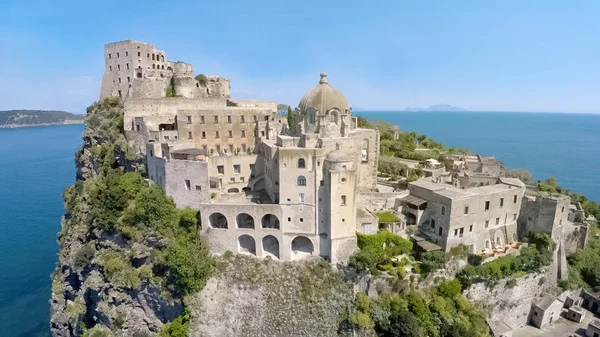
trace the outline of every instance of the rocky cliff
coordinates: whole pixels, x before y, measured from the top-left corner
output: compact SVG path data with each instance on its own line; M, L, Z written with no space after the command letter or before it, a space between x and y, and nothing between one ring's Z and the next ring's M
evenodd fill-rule
M333 336L353 302L352 285L344 281L340 273L329 264L318 260L298 263L261 260L230 254L212 258L198 234L200 216L192 209L178 209L164 191L144 179L143 164L139 157L128 145L123 133L123 104L117 99L106 99L88 107L82 146L76 154L77 182L64 191L66 213L61 222L62 229L58 236L60 251L57 267L53 274L51 309L51 332L56 337L89 336Z

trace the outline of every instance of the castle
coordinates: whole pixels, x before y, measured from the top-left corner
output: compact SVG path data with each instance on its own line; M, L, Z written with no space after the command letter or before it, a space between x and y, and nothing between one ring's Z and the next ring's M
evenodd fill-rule
M379 153L379 134L378 130L358 128L346 98L328 82L327 74L321 73L319 83L306 93L289 119L278 114L275 101L231 100L228 80L216 76L193 78L193 66L181 62L173 63L166 60L165 53L148 44L134 41L122 41L105 46L106 72L103 79L101 98L119 96L124 98L125 113L124 117L125 133L129 142L146 155L148 177L172 196L179 207L189 207L199 210L201 215L201 235L206 238L212 253L236 252L284 260L295 260L318 256L334 262L345 262L356 251L357 199L359 193L377 191L377 164Z
M417 252L438 250L447 251L459 245L466 245L472 254L492 255L513 252L532 233L548 233L558 244L559 275L566 278L565 255L586 243L587 230L580 206L570 204L570 198L549 195L532 190L518 179L506 177L506 170L496 158L477 155L450 155L443 164L431 159L424 163L398 159L400 164L422 169L425 177L409 184L406 191L381 192L377 174L379 155L379 130L360 128L344 95L329 83L327 75L322 73L317 84L304 95L290 116L278 115L275 101L243 100L230 98L230 80L217 76L194 75L193 66L182 62L169 62L162 51L149 44L129 40L108 44L105 48L106 67L100 98L120 96L124 99L124 127L127 141L145 156L148 176L171 196L179 207L188 207L201 211L201 233L214 253L229 251L284 260L295 260L318 256L334 262L346 262L356 250L356 232L374 233L380 225L411 239ZM383 209L393 211L399 218L399 223L381 224L374 212ZM406 230L412 225L417 228L412 234Z

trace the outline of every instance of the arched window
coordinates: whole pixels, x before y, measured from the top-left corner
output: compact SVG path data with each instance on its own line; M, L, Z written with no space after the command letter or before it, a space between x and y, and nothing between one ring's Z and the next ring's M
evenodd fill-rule
M305 160L303 158L299 158L301 159L298 159L298 168L305 168Z
M300 186L306 186L306 178L303 176L299 176L297 179L297 185Z

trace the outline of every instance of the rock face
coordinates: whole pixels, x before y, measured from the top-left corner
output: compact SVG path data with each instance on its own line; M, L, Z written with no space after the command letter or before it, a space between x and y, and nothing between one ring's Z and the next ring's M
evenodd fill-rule
M196 337L217 336L266 336L337 336L340 320L353 301L352 285L343 281L342 277L329 263L322 261L286 262L263 260L237 255L221 262L217 274L209 280L205 288L190 300L191 316L190 336Z

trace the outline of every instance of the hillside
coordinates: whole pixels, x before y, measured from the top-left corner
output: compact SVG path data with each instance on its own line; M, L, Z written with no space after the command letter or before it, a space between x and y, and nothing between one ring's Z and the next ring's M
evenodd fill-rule
M67 124L82 123L86 115L76 115L68 112L62 111L32 110L10 110L6 111L0 111L0 128L6 128L30 126L43 125L54 125Z

